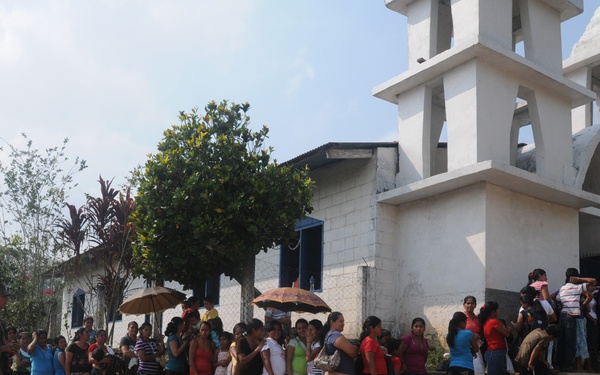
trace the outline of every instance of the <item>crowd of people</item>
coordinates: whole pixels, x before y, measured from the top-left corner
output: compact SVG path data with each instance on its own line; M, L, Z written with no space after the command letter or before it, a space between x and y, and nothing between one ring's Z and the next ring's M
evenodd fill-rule
M321 355L340 356L336 371L328 371L329 375L345 374L392 375L427 375L426 365L430 347L425 337L426 321L419 317L413 319L409 333L400 339L392 338L390 332L383 329L381 319L370 315L364 322L358 344L344 337L344 315L339 312L330 313L325 324L318 320L297 319L292 326L289 313L268 309L264 321L253 319L247 323L240 322L232 328L232 333L224 331L212 298L208 297L203 300L206 312L200 316L200 299L191 297L184 303L182 317L175 317L169 322L163 335L152 336L152 326L147 321L138 328L137 322L129 322L126 336L121 339L118 354L107 344L107 332L102 329L94 330L92 317L85 317L83 327L77 330L70 345L63 336L55 337L50 346L46 331L18 332L12 327L0 327L7 334L0 349L3 355L2 375L162 375L322 375ZM495 301L487 301L476 314L477 300L473 295L463 299L464 311L455 312L449 322L446 341L451 353L447 370L449 375L485 375L501 375L518 372L523 375L549 375L554 365L564 371L595 372L598 351L597 306L598 296L595 279L580 276L576 269L570 267L566 272L565 284L552 294L549 290L546 271L537 268L529 274L529 282L520 292L520 309L509 324L499 318L500 305ZM8 294L5 287L0 283L0 309Z
M596 307L598 303L598 291L595 278L581 277L577 269L569 268L566 272L565 284L553 293L549 291L546 271L542 269L536 269L528 275L529 283L520 290L520 307L515 320L509 324L498 318L500 306L496 301L488 301L479 309L479 314L474 313L478 302L474 296L464 297L464 312L456 312L449 323L447 341L450 351L450 359L449 372L453 375L484 375L486 367L488 375L501 375L518 372L522 375L549 375L554 367L563 371L596 372L599 336Z

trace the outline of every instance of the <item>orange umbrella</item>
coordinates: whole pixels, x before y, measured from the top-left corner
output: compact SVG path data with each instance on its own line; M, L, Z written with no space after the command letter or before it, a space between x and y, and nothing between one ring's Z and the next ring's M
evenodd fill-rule
M282 311L291 312L291 311L298 312L316 313L323 312L331 312L331 308L318 296L314 293L303 289L286 287L272 289L262 294L253 300L252 304L262 308L274 308Z

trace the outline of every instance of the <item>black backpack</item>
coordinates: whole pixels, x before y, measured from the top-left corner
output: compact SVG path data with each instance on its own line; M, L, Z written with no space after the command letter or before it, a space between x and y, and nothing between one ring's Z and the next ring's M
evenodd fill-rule
M522 336L523 338L532 331L538 328L545 329L548 325L548 319L547 315L544 310L537 310L533 307L529 307L526 309L520 312L523 317L523 327Z

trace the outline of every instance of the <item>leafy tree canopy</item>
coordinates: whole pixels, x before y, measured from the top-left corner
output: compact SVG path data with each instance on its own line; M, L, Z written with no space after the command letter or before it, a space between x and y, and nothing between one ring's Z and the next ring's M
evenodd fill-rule
M218 104L213 101L206 106L204 116L194 109L189 113L180 112L180 123L165 131L157 153L150 156L145 165L134 173L133 181L137 186L136 209L133 215L133 221L138 230L133 254L137 273L181 283L190 288L196 281L218 273L234 276L243 266L244 261L277 243L284 244L294 236L295 221L312 211L311 203L313 183L309 177L307 169L300 170L271 161L272 148L263 146L269 130L266 126L255 132L249 128L248 104L239 104L223 101Z

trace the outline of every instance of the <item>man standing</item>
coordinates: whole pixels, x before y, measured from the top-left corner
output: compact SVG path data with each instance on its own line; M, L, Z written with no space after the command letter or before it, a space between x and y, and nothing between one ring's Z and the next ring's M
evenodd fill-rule
M6 327L4 323L0 319L0 375L4 375L7 374L9 360L11 356L15 354L19 350L19 346L17 342L6 344L4 344L7 339L6 331ZM8 299L11 295L4 284L0 284L0 310L2 310L7 306Z

